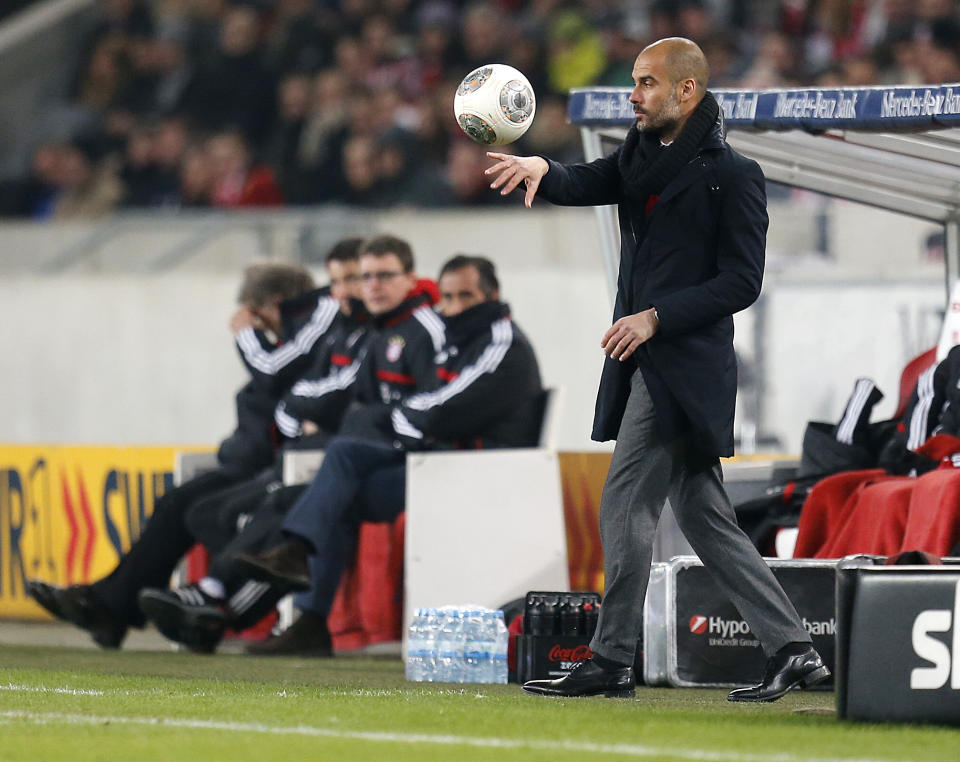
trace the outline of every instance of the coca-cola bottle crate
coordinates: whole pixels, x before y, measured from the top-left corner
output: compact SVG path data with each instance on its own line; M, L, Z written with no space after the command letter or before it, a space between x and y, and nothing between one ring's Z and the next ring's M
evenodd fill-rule
M589 644L595 630L601 599L597 593L584 591L564 592L530 591L525 598L523 633L517 637L517 678L520 683L536 679L553 679L564 676L581 661L592 656Z

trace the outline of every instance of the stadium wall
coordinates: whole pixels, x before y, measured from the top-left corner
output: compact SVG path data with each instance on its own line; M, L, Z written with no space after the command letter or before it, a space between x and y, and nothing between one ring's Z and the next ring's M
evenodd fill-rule
M505 296L536 347L546 385L565 389L557 441L562 450L582 451L599 448L588 441L594 396L602 359L598 339L608 324L610 309L592 210L542 208L533 212L493 211L438 213L400 211L387 214L300 214L122 218L105 223L42 226L30 224L0 226L0 319L5 328L0 364L5 392L0 398L0 441L135 445L183 442L212 446L233 428L233 392L245 378L227 329L242 266L259 258L317 259L338 236L389 230L412 240L423 274L435 274L441 263L457 250L487 254L499 264ZM760 411L763 436L785 452L797 452L806 419L835 419L858 375L873 376L889 396L877 414L892 412L900 369L909 359L935 343L945 300L941 263L916 264L927 227L906 225L891 214L886 225L854 208L835 210L827 229L828 248L851 252L831 258L815 253L815 208L793 203L773 208L767 279L760 303L737 317L737 349L745 363L739 412ZM307 236L304 220L316 223Z

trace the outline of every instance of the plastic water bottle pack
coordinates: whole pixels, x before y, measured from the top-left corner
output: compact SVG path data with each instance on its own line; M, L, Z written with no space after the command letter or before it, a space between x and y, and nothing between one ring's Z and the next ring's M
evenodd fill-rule
M506 683L508 671L507 662L508 635L502 611L476 606L447 606L436 609L417 609L408 631L408 652L406 666L407 680L419 682L481 683Z

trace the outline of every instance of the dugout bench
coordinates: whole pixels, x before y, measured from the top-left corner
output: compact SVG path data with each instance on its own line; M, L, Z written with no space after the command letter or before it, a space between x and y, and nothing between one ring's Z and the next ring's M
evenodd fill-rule
M558 458L555 441L561 394L558 389L544 391L541 433L537 447L495 450L410 453L407 458L406 511L392 523L362 523L355 560L345 572L328 620L336 649L347 650L399 639L412 612L419 607L449 604L477 604L494 608L533 589L568 590L569 575ZM283 454L283 480L286 486L308 482L322 465L323 450L295 450ZM179 484L215 464L215 455L179 454L175 476ZM190 553L182 579L196 579L205 572L206 556L200 548ZM279 606L281 627L292 617L292 598L287 596Z

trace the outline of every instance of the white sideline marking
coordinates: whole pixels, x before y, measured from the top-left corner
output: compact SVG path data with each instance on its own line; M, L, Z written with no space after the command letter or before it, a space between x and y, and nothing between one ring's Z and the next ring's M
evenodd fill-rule
M449 745L488 748L583 752L641 757L663 758L670 757L711 762L881 762L860 757L803 757L790 754L747 754L740 752L724 752L701 749L598 743L429 734L338 730L312 726L277 726L258 723L248 723L156 717L107 716L55 713L38 713L14 710L0 712L0 721L21 720L37 724L52 724L59 723L85 725L127 724L163 727L333 738L392 743Z
M8 683L6 684L0 684L0 690L19 692L54 693L57 694L78 695L101 696L105 695L103 690L89 689L76 689L67 687L53 688L48 688L44 686L27 686Z

